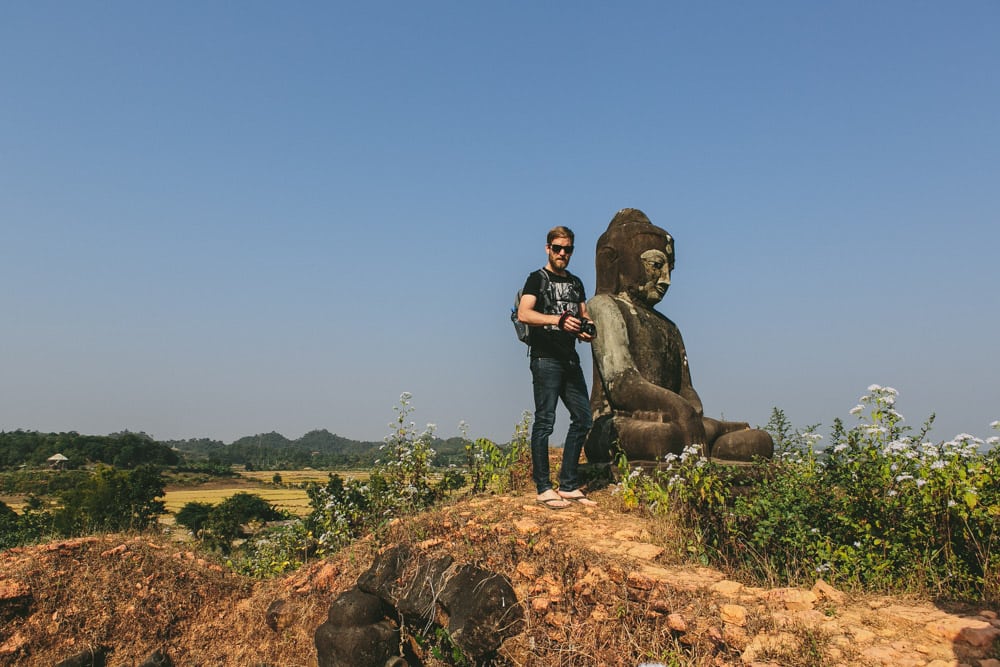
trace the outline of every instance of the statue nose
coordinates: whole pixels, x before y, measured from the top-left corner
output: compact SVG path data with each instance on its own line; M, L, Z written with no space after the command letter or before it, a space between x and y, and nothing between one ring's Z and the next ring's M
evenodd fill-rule
M671 283L669 270L666 270L661 273L657 283L663 285L670 286Z

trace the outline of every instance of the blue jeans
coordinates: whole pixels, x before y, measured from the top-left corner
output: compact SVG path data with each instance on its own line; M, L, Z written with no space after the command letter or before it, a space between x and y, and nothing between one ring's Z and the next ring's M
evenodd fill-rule
M532 466L532 477L539 495L552 487L549 465L549 438L554 428L557 402L560 398L569 412L571 421L564 445L559 477L559 490L569 492L578 488L577 469L584 441L592 424L592 419L586 383L579 363L561 361L549 358L532 358L530 364L532 374L535 409L531 438Z

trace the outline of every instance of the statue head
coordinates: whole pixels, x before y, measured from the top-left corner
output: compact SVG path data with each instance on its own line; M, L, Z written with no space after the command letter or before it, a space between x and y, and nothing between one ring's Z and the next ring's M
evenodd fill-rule
M614 294L625 292L635 299L652 307L662 299L670 284L670 274L675 264L674 241L670 234L653 224L643 212L637 209L626 208L619 211L610 222L607 229L597 241L596 268L597 278L595 294Z

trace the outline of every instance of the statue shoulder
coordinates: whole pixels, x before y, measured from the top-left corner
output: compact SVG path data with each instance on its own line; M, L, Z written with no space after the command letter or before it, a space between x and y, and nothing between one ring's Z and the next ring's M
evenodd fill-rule
M613 297L607 294L600 294L592 297L587 303L587 308L593 317L599 313L602 314L619 313L618 307Z

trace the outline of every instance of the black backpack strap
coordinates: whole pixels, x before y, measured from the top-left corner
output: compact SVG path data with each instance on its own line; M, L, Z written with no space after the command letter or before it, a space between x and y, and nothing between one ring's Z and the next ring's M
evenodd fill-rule
M551 308L555 301L552 291L551 281L547 273L544 268L538 270L541 276L542 288L541 294L542 298L542 308L540 312L545 313Z

